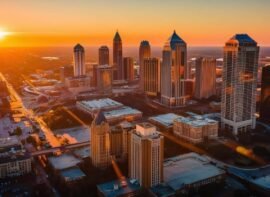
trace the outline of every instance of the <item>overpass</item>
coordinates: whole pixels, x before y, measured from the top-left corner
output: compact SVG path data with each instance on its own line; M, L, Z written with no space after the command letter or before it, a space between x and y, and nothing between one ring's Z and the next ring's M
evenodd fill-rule
M35 152L30 152L31 156L35 157L36 156L44 155L53 153L59 151L63 152L67 150L78 148L86 146L90 146L90 141L87 141L83 142L72 144L65 145L57 147L53 147L48 149L33 151Z

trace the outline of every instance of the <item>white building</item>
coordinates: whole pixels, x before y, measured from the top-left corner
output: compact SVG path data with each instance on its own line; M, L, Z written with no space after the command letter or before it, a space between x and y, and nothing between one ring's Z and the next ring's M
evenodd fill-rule
M208 138L212 139L218 137L218 122L214 120L207 118L202 117L204 116L197 115L193 115L189 117L184 117L180 116L180 117L174 120L173 131L173 133L177 136L182 138L190 142L194 143L198 143L203 142L204 138Z
M74 65L74 74L75 78L77 76L85 75L86 74L85 59L85 55L84 48L79 44L77 44L74 48L74 53L73 57Z
M255 120L256 104L256 92L257 82L258 64L259 48L256 42L246 34L237 34L225 43L224 52L223 81L222 88L221 111L221 124L222 128L232 131L236 135L247 130L255 128L256 118Z
M4 138L0 138L0 179L2 179L8 177L18 176L30 173L32 169L31 168L31 156L27 153L25 151L22 146L17 137L13 136L13 137Z
M163 137L156 131L156 127L149 123L141 123L136 125L136 129L131 133L130 143L129 164L129 168L130 178L138 180L141 186L142 186L147 188L158 184L163 181L163 163L164 145L164 141Z

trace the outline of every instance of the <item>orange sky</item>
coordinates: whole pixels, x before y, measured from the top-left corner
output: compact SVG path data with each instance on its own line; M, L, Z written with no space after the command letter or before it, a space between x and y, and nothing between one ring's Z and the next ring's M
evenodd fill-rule
M174 30L191 46L206 46L223 45L234 33L247 33L257 41L262 46L270 46L270 27L269 23L270 13L269 9L270 5L269 0L170 0L106 0L50 0L44 1L38 0L0 0L0 30L13 32L0 40L0 47L17 46L23 47L28 46L69 46L79 42L85 45L99 45L104 44L111 45L114 32L118 29L122 38L123 44L127 46L138 46L141 40L145 39L150 41L151 45L161 46Z

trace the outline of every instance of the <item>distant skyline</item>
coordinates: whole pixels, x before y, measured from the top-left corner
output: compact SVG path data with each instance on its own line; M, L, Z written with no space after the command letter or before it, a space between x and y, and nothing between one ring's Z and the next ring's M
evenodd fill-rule
M141 40L148 40L152 46L162 46L175 29L179 36L185 40L189 46L223 46L226 41L236 33L247 33L257 41L260 46L270 46L270 27L268 23L270 16L269 8L270 4L270 0L195 0L169 0L165 1L161 0L138 0L134 1L126 0L115 0L111 1L99 0L65 0L49 1L25 0L21 1L17 0L0 0L0 47L57 46L73 46L77 43L88 46L112 45L112 39L117 29L120 33L124 46L139 46Z

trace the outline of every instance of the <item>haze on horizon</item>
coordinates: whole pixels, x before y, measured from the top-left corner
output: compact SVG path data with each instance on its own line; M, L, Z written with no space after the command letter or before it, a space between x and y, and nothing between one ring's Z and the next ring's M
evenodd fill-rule
M138 46L141 40L149 40L152 46L162 46L175 29L182 39L186 41L189 46L222 46L232 36L236 33L247 33L258 42L260 46L270 46L270 27L267 22L270 17L269 9L270 5L270 0L259 0L255 1L251 0L192 0L169 0L165 1L161 0L138 0L134 1L120 0L107 1L103 0L68 0L46 1L26 0L22 1L12 0L1 0L0 5L0 31L4 35L0 40L0 47L24 47L47 46L71 46L79 42L86 46L111 45L116 30L118 29L124 45L129 46Z

